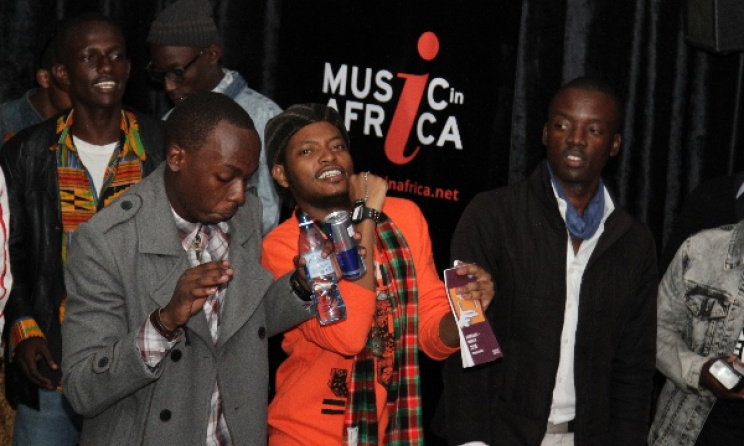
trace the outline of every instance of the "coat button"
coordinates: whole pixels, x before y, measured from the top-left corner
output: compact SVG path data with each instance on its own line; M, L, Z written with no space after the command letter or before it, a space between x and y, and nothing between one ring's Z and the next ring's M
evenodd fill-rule
M171 356L172 361L177 362L181 359L182 355L182 353L180 350L176 349L172 351L170 356Z
M260 327L258 330L258 335L260 339L264 339L266 336L266 331L265 327Z
M98 363L98 367L101 368L105 367L108 364L109 360L107 357L103 357L99 359Z
M131 209L133 205L131 201L126 200L121 203L121 208L125 210L129 210Z
M161 421L166 422L170 420L172 416L171 410L165 409L160 412L159 417Z

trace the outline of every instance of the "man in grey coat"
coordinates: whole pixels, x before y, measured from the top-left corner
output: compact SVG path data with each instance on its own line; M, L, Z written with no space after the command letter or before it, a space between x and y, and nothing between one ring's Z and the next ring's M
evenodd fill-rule
M246 191L248 182L258 166L261 143L250 116L225 95L209 92L192 96L178 106L166 124L166 163L93 218L78 228L66 267L67 313L63 328L63 387L73 407L85 417L80 445L224 445L265 445L268 386L267 337L292 327L311 316L290 286L289 274L274 282L271 275L260 266L261 222L259 199Z

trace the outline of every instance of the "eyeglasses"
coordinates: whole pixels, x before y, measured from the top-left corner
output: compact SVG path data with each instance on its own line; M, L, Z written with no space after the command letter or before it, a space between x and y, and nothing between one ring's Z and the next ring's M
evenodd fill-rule
M185 72L197 61L199 57L205 53L205 49L203 49L184 66L179 68L175 68L163 71L156 69L153 65L151 60L146 67L146 70L151 80L156 83L163 84L166 78L172 82L178 84L184 83L185 77Z

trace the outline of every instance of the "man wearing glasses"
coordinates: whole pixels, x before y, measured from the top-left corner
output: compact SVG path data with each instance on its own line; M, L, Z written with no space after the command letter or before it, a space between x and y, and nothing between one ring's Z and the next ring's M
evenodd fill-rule
M268 120L282 111L276 103L247 86L245 79L236 71L223 68L220 62L222 51L219 41L218 29L212 17L212 8L209 0L179 0L163 10L151 25L147 41L150 46L151 61L146 68L152 81L162 85L173 104L177 105L187 97L201 92L212 91L227 95L245 109L253 120L261 140L264 141L264 129ZM251 186L255 188L263 206L262 231L264 235L279 223L280 200L274 188L265 158L265 146L262 142L259 168L251 180ZM169 116L170 110L164 118Z

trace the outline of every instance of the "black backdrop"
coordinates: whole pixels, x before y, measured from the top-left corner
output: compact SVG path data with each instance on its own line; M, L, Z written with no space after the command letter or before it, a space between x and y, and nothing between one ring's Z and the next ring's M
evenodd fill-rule
M225 48L224 64L241 72L252 87L274 98L282 107L299 102L355 99L323 92L323 71L326 61L337 71L340 65L393 73L428 74L430 79L441 78L464 97L464 104L449 107L435 116L440 127L448 115L455 115L462 138L462 151L448 147L423 147L414 161L402 167L385 160L382 139L362 135L360 122L352 122L353 147L359 168L367 168L393 179L408 179L426 185L459 190L458 200L438 200L404 192L399 194L417 200L430 221L438 264L446 264L448 238L459 213L475 192L524 178L545 155L539 139L549 97L562 82L585 73L602 76L614 83L627 100L622 155L609 168L607 179L623 206L650 225L661 247L684 196L703 179L744 168L739 134L742 123L734 112L741 99L735 93L740 78L741 53L713 54L688 45L684 38L684 2L654 0L541 2L534 0L475 1L458 7L441 0L382 1L212 0ZM164 97L151 87L142 69L149 59L144 41L151 20L170 0L5 0L0 3L0 100L13 99L32 86L35 52L56 21L89 10L101 11L123 24L134 66L125 102L135 108L156 114L168 107ZM439 39L440 51L433 61L423 61L416 51L416 41L423 31L433 31ZM388 103L378 103L386 113L385 132L404 82L396 76L389 83L394 96ZM416 147L415 137L408 141L408 153ZM419 115L430 111L423 102Z
M622 204L651 227L661 247L685 194L704 179L744 168L739 135L742 124L735 112L741 101L735 90L741 79L741 53L713 54L688 45L684 38L684 2L655 0L612 0L548 2L537 0L480 0L461 4L440 0L379 1L302 0L212 0L223 40L225 65L240 71L251 86L273 98L283 107L298 102L334 100L342 109L351 101L361 117L351 122L352 149L359 169L368 169L405 185L392 193L414 199L428 216L438 265L446 265L449 238L461 210L476 192L525 178L545 155L539 139L550 95L566 80L587 73L608 78L626 99L624 141L620 156L611 163L605 179ZM3 0L0 4L0 101L16 97L33 84L34 55L41 39L54 27L55 21L90 9L106 13L124 26L134 67L125 102L135 108L156 114L168 107L163 96L152 88L142 70L148 59L144 41L151 19L170 1L156 0ZM386 137L364 132L364 112L379 119L383 134L387 131L407 80L398 75L428 76L426 86L435 85L432 102L425 97L412 117L414 128L402 143L407 156L419 145L421 150L407 165L394 164L384 152ZM353 66L362 73L356 86L361 89L367 68L375 75L393 74L378 89L383 101L370 94L353 94L350 83ZM454 119L462 148L455 147L452 126L445 144L421 143L415 126L421 125L425 136L439 137L449 117ZM435 58L425 61L417 51L418 37L428 30L436 35L440 46ZM324 87L326 63L336 78L344 65L348 68L347 91ZM421 196L419 185L457 192L457 200ZM435 397L438 383L433 372L428 388ZM430 417L433 396L424 408Z

